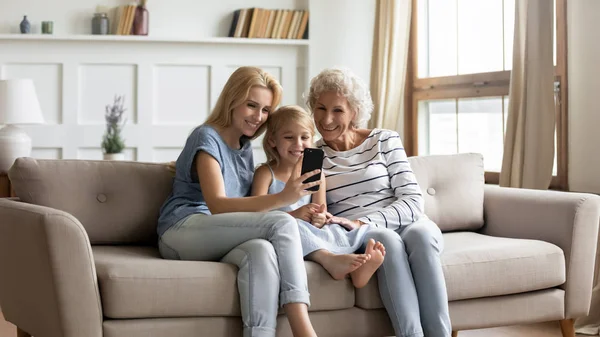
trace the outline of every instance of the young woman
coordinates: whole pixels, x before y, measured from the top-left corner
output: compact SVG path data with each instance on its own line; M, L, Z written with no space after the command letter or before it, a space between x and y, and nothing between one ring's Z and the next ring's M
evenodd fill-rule
M206 122L191 133L176 163L172 193L161 208L158 226L159 246L162 257L169 259L208 261L221 261L239 266L238 280L244 336L275 336L278 303L284 307L294 336L316 336L308 316L309 294L298 229L294 218L283 212L266 212L292 203L310 193L305 190L321 182L302 184L307 177L320 173L318 169L301 176L293 176L287 181L286 188L276 195L250 196L254 165L250 140L259 136L264 130L264 124L272 110L280 103L281 87L273 77L257 67L241 67L231 75L219 97L214 109Z

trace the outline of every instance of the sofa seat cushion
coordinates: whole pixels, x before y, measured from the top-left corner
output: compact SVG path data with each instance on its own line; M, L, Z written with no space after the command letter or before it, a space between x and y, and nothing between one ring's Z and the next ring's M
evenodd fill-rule
M565 282L566 278L565 260L563 251L555 245L542 241L494 237L471 232L444 233L444 251L442 255L442 261L449 301L461 300L521 293L554 287L561 285ZM377 283L372 280L367 286L357 290L357 306L368 309L383 308L379 297Z
M92 246L96 267L104 316L114 319L125 318L179 317L202 316L240 316L239 295L236 282L237 274L237 266L216 262L182 261L161 259L157 247L123 246ZM355 292L349 280L334 281L322 267L312 262L306 262L311 300L310 311L345 309L353 307L355 303Z

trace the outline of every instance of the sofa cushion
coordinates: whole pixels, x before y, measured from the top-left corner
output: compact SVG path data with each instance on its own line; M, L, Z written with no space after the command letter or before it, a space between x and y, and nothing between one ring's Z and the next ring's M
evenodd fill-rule
M167 260L161 258L155 247L116 246L92 246L96 265L104 316L115 319L124 318L182 317L199 316L240 316L239 294L236 283L237 267L226 263L210 262ZM349 280L334 281L322 267L313 262L306 262L311 303L310 311L344 309L353 307L355 296L354 289Z
M465 153L466 154L422 156L409 158L409 162L419 184L424 198L425 214L440 227L441 231L475 230L483 226L484 175L483 158L481 154Z
M164 164L110 161L74 160L44 160L29 158L18 158L8 173L16 195L25 202L55 208L70 213L80 221L86 230L92 244L107 243L156 243L156 232L159 210L172 188L172 176Z
M514 294L555 287L564 283L566 279L565 259L563 252L559 247L543 241L505 238L488 236L472 232L444 233L444 243L445 247L442 257L442 261L449 301L469 299ZM357 290L357 306L368 309L383 308L378 292L377 283L372 280L367 286Z

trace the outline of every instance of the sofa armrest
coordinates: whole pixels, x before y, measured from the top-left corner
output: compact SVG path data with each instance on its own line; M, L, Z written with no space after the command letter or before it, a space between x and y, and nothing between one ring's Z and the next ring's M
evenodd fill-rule
M592 194L582 193L572 193L544 190L536 190L509 188L486 185L484 197L484 211L485 225L480 232L493 236L541 240L554 244L561 248L565 254L566 270L566 281L562 288L566 291L565 302L565 318L574 318L587 316L590 306L600 219L600 197Z
M68 213L51 208L0 198L0 269L2 273L0 280L0 304L5 318L30 334L36 336L56 336L73 337L77 336L102 337L102 312L95 267L89 240L84 228L78 220Z

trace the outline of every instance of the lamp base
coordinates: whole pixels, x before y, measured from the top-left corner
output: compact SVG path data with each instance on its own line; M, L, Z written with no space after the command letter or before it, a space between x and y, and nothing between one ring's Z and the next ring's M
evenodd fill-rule
M17 158L22 157L28 157L31 155L32 145L31 139L23 129L13 125L7 125L0 130L0 172L6 173L14 163Z

